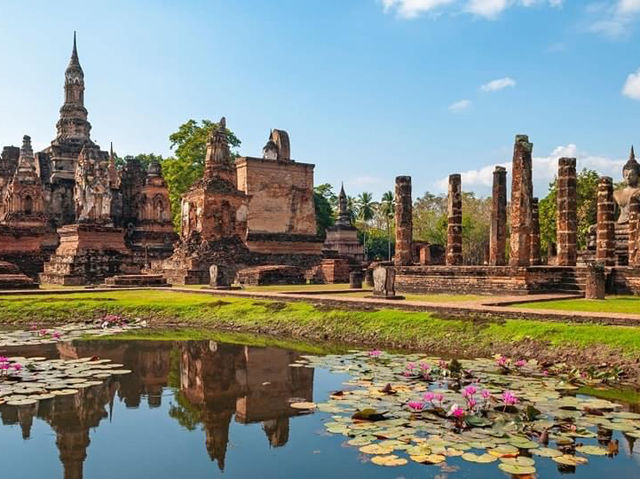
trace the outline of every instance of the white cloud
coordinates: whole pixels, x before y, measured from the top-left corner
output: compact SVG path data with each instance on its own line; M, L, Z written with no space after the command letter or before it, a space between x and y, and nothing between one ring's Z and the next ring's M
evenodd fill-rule
M629 34L631 25L638 17L640 13L640 0L616 0L612 3L598 3L592 4L587 7L587 14L590 19L588 30L612 38L618 38Z
M471 107L472 102L466 99L463 99L452 104L448 107L451 112L458 113L466 110Z
M516 86L516 81L509 77L505 77L499 79L493 80L481 86L481 90L488 92L492 92L501 90L505 88L512 87L512 88Z
M426 13L443 6L451 4L458 0L382 0L383 6L385 12L395 9L398 15L403 18L413 18L421 14Z
M534 195L541 197L545 196L548 189L548 184L553 181L557 173L558 159L562 157L577 157L577 166L578 172L584 168L593 169L601 175L616 178L620 178L625 159L614 159L609 157L594 155L579 150L574 143L556 147L548 156L534 157L533 162ZM508 185L511 180L511 161L502 162L484 166L478 169L469 170L461 172L463 191L473 191L480 194L490 194L493 178L493 173L495 166L502 166L506 168L509 176ZM448 176L437 181L433 186L440 192L447 192Z
M448 7L454 11L463 11L473 15L489 19L494 19L501 13L508 8L515 6L530 7L537 5L548 5L554 7L562 6L563 0L382 0L383 10L387 12L395 11L398 16L402 18L414 18L426 13L434 13ZM637 1L635 0L625 0L628 1Z
M628 97L636 100L640 100L640 68L634 73L629 74L623 87L622 94Z

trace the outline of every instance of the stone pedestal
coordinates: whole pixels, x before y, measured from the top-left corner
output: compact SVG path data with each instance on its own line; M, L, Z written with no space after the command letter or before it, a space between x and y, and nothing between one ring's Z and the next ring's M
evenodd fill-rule
M395 271L393 267L380 266L374 269L373 274L374 285L373 294L375 297L390 298L396 298L395 291Z
M462 250L462 203L461 180L461 175L457 174L453 174L449 176L448 197L448 217L447 240L446 265L451 266L461 265L463 261Z
M532 152L533 144L529 142L527 135L517 135L515 140L512 173L511 210L510 260L510 266L528 266L530 259L531 203L533 195L532 176Z
M412 197L411 176L399 176L396 178L395 197L396 202L395 209L396 233L396 247L394 263L399 266L411 265L413 263L412 252Z
M124 241L124 233L122 229L110 226L87 223L62 226L58 231L60 238L60 243L55 253L44 266L44 271L40 276L41 282L46 283L77 286L79 285L103 283L106 278L116 275L121 272L121 266L128 254Z
M351 289L361 289L363 284L363 275L361 271L354 271L350 273L349 278L349 284Z
M30 278L21 272L17 266L11 263L3 261L0 261L0 290L25 289L31 289L38 288L38 285Z
M233 279L227 271L225 275L224 268L217 265L211 265L209 268L209 278L210 276L209 286L214 289L230 289Z
M542 264L540 250L541 246L540 241L540 233L539 210L539 202L538 198L533 198L532 203L532 225L530 239L530 264L533 266Z
M325 259L321 261L321 263L312 269L312 277L310 278L313 282L325 284L345 283L349 282L351 266L348 260L343 258L336 259Z
M615 248L616 244L615 235L615 218L614 216L615 208L613 196L613 183L611 177L602 177L598 183L597 202L597 222L596 259L608 266L615 266Z
M586 284L585 295L586 299L599 299L601 300L605 298L606 277L604 264L599 262L588 262L586 270Z
M489 265L494 266L503 266L506 262L505 255L506 251L507 191L506 177L507 173L505 167L497 166L494 171L493 177L492 203L490 233L489 260Z
M577 259L577 193L576 158L560 158L558 165L558 177L557 182L558 186L557 199L557 266L575 266Z

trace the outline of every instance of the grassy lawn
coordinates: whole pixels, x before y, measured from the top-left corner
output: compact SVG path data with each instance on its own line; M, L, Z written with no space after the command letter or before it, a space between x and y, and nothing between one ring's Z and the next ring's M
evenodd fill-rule
M495 321L467 319L441 319L430 313L392 310L363 311L330 309L305 302L286 302L155 290L150 291L123 291L41 295L6 296L0 297L0 322L16 324L29 324L35 321L40 325L81 320L99 319L106 313L120 314L130 318L145 318L160 324L177 323L183 328L195 329L205 327L237 331L266 333L311 339L318 338L382 347L441 348L451 347L459 351L484 349L494 352L505 346L531 340L543 341L548 345L575 348L590 346L606 346L620 351L625 355L640 355L640 328L629 327L522 320Z
M573 299L543 302L518 304L517 307L537 309L546 309L568 311L599 312L640 314L640 296L610 296L603 300Z

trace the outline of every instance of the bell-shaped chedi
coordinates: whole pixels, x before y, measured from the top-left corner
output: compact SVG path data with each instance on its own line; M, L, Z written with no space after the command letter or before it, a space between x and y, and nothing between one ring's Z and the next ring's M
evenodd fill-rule
M338 218L333 226L327 229L324 246L325 250L330 251L340 256L360 262L364 260L364 249L358 238L358 233L356 228L352 225L351 218L348 208L347 196L342 184L338 198L339 210Z

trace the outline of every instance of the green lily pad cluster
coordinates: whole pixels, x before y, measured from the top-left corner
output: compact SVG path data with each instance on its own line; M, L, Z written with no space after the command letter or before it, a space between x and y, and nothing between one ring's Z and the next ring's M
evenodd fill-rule
M146 321L136 321L125 322L115 325L106 322L86 323L72 323L60 326L56 328L40 328L35 325L29 330L23 330L19 329L7 331L0 331L0 348L20 347L43 344L50 344L77 339L87 335L96 336L107 336L134 329L138 329L146 326Z
M576 386L542 372L535 362L525 362L506 375L504 368L491 359L473 359L448 362L432 357L351 351L348 355L306 356L296 362L296 366L316 367L351 376L344 384L344 390L333 392L326 402L314 404L314 410L330 414L332 418L324 424L327 433L345 436L347 445L356 448L374 464L382 466L401 466L410 462L426 464L441 464L455 457L476 464L490 464L509 474L522 476L535 475L537 461L554 461L560 468L571 468L587 464L590 456L617 455L617 441L611 440L614 430L632 437L640 437L640 414L624 411L622 405L591 397L576 395Z
M0 382L0 405L5 404L9 406L34 406L40 401L52 399L58 396L68 396L77 394L82 389L100 385L113 376L127 374L132 371L123 368L122 364L113 363L108 359L100 359L84 358L72 360L50 359L39 357L26 358L22 357L8 357L9 363L16 363L24 365L18 374L3 378Z

